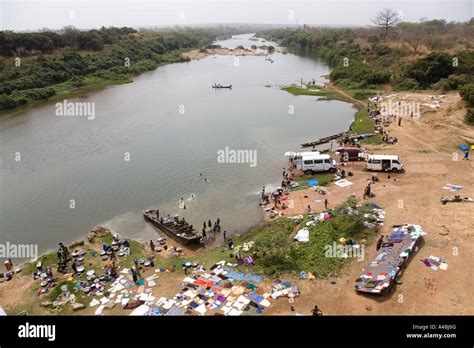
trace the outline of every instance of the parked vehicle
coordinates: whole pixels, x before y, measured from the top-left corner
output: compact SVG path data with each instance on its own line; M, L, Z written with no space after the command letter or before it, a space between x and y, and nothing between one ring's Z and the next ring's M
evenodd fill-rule
M396 172L404 170L404 166L396 155L369 155L367 163L367 170L376 171L383 171L387 172L389 171Z
M305 174L309 175L315 172L325 172L323 171L336 172L336 162L327 154L305 154L301 156L301 160L295 163L297 168L302 170Z
M341 160L342 162L353 161L359 161L364 159L362 150L360 148L354 147L342 146L344 147L338 147L336 150L336 155L340 155L341 156Z

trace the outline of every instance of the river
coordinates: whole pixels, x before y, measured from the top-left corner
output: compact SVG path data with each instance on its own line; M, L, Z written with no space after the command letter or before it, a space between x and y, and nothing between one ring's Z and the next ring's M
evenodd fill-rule
M59 241L68 242L84 238L86 233L96 225L103 224L124 236L144 240L157 237L156 230L143 221L141 211L155 206L167 212L180 214L200 229L203 221L219 217L228 235L242 231L262 220L258 205L261 186L273 187L279 184L283 167L286 163L284 152L299 149L301 143L348 129L355 112L351 104L338 101L317 101L313 96L293 96L279 87L311 78L322 84L330 69L325 64L313 58L275 52L270 63L260 56L231 57L219 56L164 66L135 78L133 83L115 86L70 101L95 103L95 118L56 116L55 103L47 103L19 112L12 112L0 117L0 138L2 162L0 173L0 242L37 244L41 253L56 247ZM226 148L238 150L257 150L257 165L218 163L217 152ZM264 43L248 40L253 35L240 35L217 43L225 47L260 45ZM210 85L217 83L233 85L232 90L213 90ZM186 203L187 210L179 208L179 198L189 198L193 193L196 198ZM17 153L21 155L21 161L14 161ZM76 207L71 208L71 199Z

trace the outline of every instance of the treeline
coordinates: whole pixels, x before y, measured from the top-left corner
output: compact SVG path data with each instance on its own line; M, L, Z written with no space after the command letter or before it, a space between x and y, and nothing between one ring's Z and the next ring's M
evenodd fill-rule
M103 27L98 30L81 31L71 26L68 26L57 32L46 29L38 32L30 33L17 33L10 31L4 31L0 32L0 55L7 56L14 56L31 54L36 53L49 53L55 50L67 47L77 49L84 50L97 51L103 49L104 45L116 43L132 34L138 33L135 29L127 27L118 28L114 27Z
M116 33L117 42L98 49L81 51L81 47L89 47L92 42L85 43L80 38L73 39L69 36L64 36L68 32L77 31L67 28L62 35L63 41L60 45L67 44L49 54L41 53L26 57L18 56L6 58L0 58L0 109L11 109L35 101L49 98L58 92L108 81L126 80L131 76L152 70L165 63L182 61L181 52L185 49L206 47L216 39L218 31L209 29L189 29L158 31L147 31L142 35L129 28L107 28L109 32ZM83 32L95 37L96 31ZM33 38L37 34L31 34Z
M466 92L474 82L474 18L468 22L462 23L448 23L442 20L427 21L422 23L399 23L385 40L381 39L380 31L375 28L336 29L303 27L298 29L277 29L261 31L257 35L277 42L281 45L292 49L314 53L325 61L332 69L330 79L344 89L376 89L389 82L396 90L411 90L434 89L444 91L465 89L462 96L470 105L474 105L468 96L473 94ZM436 45L428 43L436 40Z

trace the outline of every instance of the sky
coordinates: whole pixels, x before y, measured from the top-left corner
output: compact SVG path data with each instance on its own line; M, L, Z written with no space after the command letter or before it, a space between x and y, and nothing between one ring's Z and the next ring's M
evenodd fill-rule
M44 28L57 29L70 25L83 29L98 28L102 26L128 26L136 28L154 26L190 25L228 23L274 24L292 25L297 24L362 26L371 24L370 19L374 17L378 11L388 7L396 11L407 21L418 21L422 18L433 19L444 19L448 21L465 21L474 16L474 0L304 0L158 0L10 0L0 0L0 30L12 30L19 31L36 30Z

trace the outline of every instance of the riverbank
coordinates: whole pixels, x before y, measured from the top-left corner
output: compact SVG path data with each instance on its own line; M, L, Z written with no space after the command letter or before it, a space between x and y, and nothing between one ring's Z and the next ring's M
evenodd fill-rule
M355 261L336 265L337 272L323 272L331 269L326 263L313 262L320 259L312 256L305 262L297 263L300 268L295 268L295 262L289 262L286 255L298 254L303 251L290 251L294 235L308 219L305 209L309 203L316 214L324 210L323 199L328 198L330 209L342 205L351 194L363 203L362 192L369 176L363 169L363 163L351 161L348 168L355 174L350 179L351 187L340 187L327 183L327 194L322 196L311 188L290 192L289 198L295 204L286 210L284 216L274 221L265 222L241 235L233 238L235 246L254 241L257 250L256 266L238 266L240 271L266 274L267 276L259 286L267 292L271 291L273 277L278 275L298 286L301 293L292 305L297 313L309 315L315 303L327 314L472 314L473 302L468 290L473 284L469 275L473 248L471 243L473 226L469 221L474 211L474 205L467 203L440 204L439 197L450 193L441 188L449 182L463 186L463 196L472 196L473 165L471 161L452 161L452 154L465 137L474 137L472 126L466 129L463 120L465 110L458 94L450 93L444 100L443 106L435 110L423 108L420 120L404 120L401 126L391 124L388 131L399 139L396 145L366 145L371 153L390 153L399 155L407 168L405 173L379 175L380 181L372 187L377 196L369 200L385 209L385 223L379 234L387 233L391 225L408 222L420 224L428 234L418 253L403 275L402 283L397 285L393 294L385 295L382 300L354 292L354 282L361 270L374 255L375 249L372 244L378 233L372 233L370 239L359 235L357 239L366 241L366 254L362 262ZM0 298L8 314L18 314L25 310L30 314L94 314L97 308L89 306L90 296L83 298L76 293L78 302L85 307L75 312L69 304L53 311L50 303L59 294L58 287L65 284L72 289L70 275L60 276L55 289L41 298L36 293L42 286L28 274L34 268L34 264L26 267L12 281L0 283ZM180 284L184 276L182 262L192 262L207 268L219 261L233 262L230 251L219 246L201 253L192 253L186 249L177 256L154 253L155 267L143 269L143 278L157 275L152 292L153 296L173 296L180 291ZM131 241L133 252L131 256L120 260L120 271L131 266L133 258L146 258L152 254L149 246ZM448 271L432 271L417 260L430 255L442 256L448 260ZM286 299L277 299L264 312L269 315L294 314ZM393 97L393 101L410 99L422 102L430 97L430 93L401 93ZM110 235L91 244L77 247L87 252L100 251L102 242L110 242ZM275 253L264 263L257 258L262 247L273 248ZM132 310L125 310L118 304L103 314L129 314ZM346 236L340 232L353 230L337 225L338 235L328 237L328 243ZM313 271L317 279L299 279L299 270ZM45 265L55 265L55 253L40 258ZM98 274L103 272L101 261L96 259L91 266ZM323 231L310 229L310 240L317 240ZM302 215L303 217L298 223L286 217ZM314 248L310 248L303 255L312 255ZM335 221L319 227L335 225ZM311 269L312 265L324 268ZM155 269L165 270L156 274ZM400 295L404 300L399 303Z
M347 266L341 276L329 280L299 281L303 293L294 306L297 312L304 313L316 303L326 314L347 315L362 315L366 314L383 315L397 314L401 315L472 314L473 302L468 290L473 284L470 278L473 248L471 243L473 226L471 217L474 212L474 205L470 203L452 203L448 205L441 205L440 197L450 194L442 188L447 184L454 183L463 187L461 196L473 197L474 192L470 183L474 180L472 161L461 161L462 153L458 148L474 135L473 127L465 126L463 121L466 110L458 93L449 93L442 99L433 92L417 93L403 92L394 94L390 99L394 104L400 101L430 104L433 96L438 100L443 99L441 107L434 109L422 105L421 118L414 120L404 118L401 127L393 122L387 130L391 136L399 138L395 145L383 144L363 144L372 153L397 154L406 166L406 172L401 174L379 175L380 180L371 187L376 196L369 201L383 207L386 213L386 223L379 233L386 234L391 226L408 222L420 224L428 234L413 261L404 272L402 279L393 292L379 299L367 295L361 296L354 291L354 280L359 276L361 269L375 256L375 247L369 247L364 263L355 262ZM363 162L351 162L344 168L355 174L348 179L352 185L346 187L339 187L333 184L326 185L326 194L322 195L311 188L291 192L286 200L294 203L284 211L285 217L305 213L308 203L316 213L324 210L324 199L328 200L329 208L340 205L350 194L363 201L362 193L371 175L365 171ZM449 270L437 272L427 268L420 260L431 255L439 255L449 260ZM270 310L271 314L290 314L287 304L280 302Z

